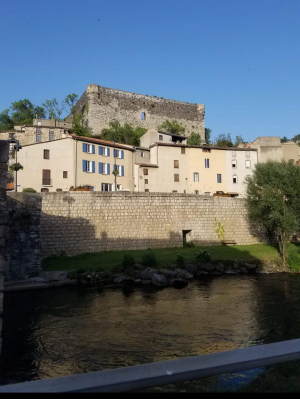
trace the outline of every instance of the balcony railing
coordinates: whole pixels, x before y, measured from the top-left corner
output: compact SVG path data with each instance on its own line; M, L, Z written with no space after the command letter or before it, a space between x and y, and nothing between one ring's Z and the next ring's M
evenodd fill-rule
M300 339L289 341L235 350L231 351L162 362L118 369L85 374L53 379L29 382L14 385L0 386L0 393L48 393L52 392L61 393L74 392L84 393L92 392L96 393L107 392L127 392L167 385L188 381L197 380L203 378L253 369L296 360L300 360Z

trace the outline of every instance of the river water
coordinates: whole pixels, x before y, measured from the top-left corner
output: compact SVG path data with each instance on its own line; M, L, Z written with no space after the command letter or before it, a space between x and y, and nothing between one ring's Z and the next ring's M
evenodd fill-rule
M300 277L296 275L260 275L258 276L235 276L208 278L193 283L181 290L127 287L120 288L112 287L84 288L72 287L41 291L32 291L16 293L5 293L4 298L3 335L2 353L0 359L0 384L6 384L103 370L230 350L250 346L281 341L300 337ZM215 385L228 387L228 380L231 385L236 387L261 370L214 379ZM213 382L209 379L207 386Z

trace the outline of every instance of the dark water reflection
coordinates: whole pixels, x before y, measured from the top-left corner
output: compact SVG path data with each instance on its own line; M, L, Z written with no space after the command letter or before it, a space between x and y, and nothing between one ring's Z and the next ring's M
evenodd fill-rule
M0 364L0 384L48 378L121 367L217 352L300 337L300 276L278 275L276 276L244 276L213 278L194 283L183 290L168 289L160 291L151 288L143 289L127 287L123 289L109 288L85 289L72 287L64 289L5 294L4 307L3 342Z

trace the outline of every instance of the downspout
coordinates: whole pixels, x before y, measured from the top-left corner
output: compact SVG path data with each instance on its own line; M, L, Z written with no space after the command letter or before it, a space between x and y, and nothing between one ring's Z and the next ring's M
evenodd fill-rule
M78 187L77 186L77 140L75 137L75 184L74 188Z

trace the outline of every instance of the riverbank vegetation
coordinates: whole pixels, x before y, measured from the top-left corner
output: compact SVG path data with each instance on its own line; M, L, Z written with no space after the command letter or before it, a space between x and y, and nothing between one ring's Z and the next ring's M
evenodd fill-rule
M183 256L186 262L194 263L195 258L195 253L199 253L203 249L210 254L213 261L240 260L271 262L278 264L280 260L278 249L275 245L258 244L256 245L248 245L201 247L155 249L152 251L157 261L157 265L161 268L168 268L177 261L178 255ZM74 271L78 270L91 271L111 271L121 266L125 256L132 256L137 263L142 263L146 250L138 251L115 251L83 254L72 257L61 256L44 259L43 264L43 270L49 271L54 270L70 270ZM295 260L299 258L300 265L300 254L297 247L291 244L293 248Z

